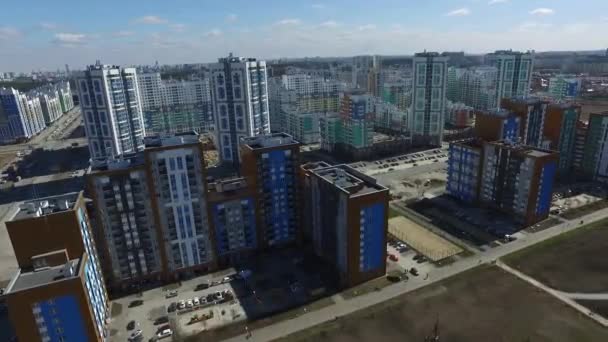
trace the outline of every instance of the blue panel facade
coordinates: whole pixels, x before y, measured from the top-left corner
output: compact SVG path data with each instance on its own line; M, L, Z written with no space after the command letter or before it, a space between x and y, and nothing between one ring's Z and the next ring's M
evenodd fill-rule
M539 192L536 209L536 215L543 215L549 212L550 208L553 191L553 185L557 168L557 164L553 162L545 164L542 170L540 179Z
M295 181L291 166L287 165L288 159L286 154L291 152L288 150L276 150L268 152L268 165L267 163L268 176L263 178L263 192L269 197L270 202L265 205L265 210L266 234L268 235L269 245L291 241L295 239L295 224L290 223L294 218L294 208L291 207L288 202L289 197L293 196L294 191Z
M0 105L2 105L6 118L8 122L8 126L10 131L10 136L6 139L14 139L26 136L26 131L23 113L21 113L20 109L17 103L17 98L13 95L0 95Z
M360 245L360 272L366 272L371 271L383 266L384 262L384 253L385 247L384 243L385 227L385 217L386 209L384 203L378 203L361 209L360 224L360 234L361 238Z
M478 186L478 171L480 160L479 153L475 150L459 145L451 144L449 148L448 173L446 189L449 194L465 202L475 202L478 198L477 190Z
M219 257L243 249L251 249L257 247L255 212L254 202L252 198L248 198L239 201L241 218L238 220L242 224L238 227L231 223L233 219L228 217L230 214L225 207L220 204L213 205L212 210L213 220L216 232L216 240ZM240 245L231 244L230 235L234 235L234 233L243 234L244 240L244 245ZM235 232L236 229L240 229L242 231Z
M519 118L515 116L510 116L504 119L503 126L502 139L510 141L516 141L519 136L520 125L519 124Z
M365 119L366 115L366 101L362 100L357 102L352 101L352 110L351 115L352 119L358 120L362 120Z
M100 268L96 252L93 246L93 242L90 235L86 217L82 208L79 208L77 214L81 229L81 233L84 241L85 249L88 255L85 267L85 284L87 292L87 296L94 313L94 319L100 336L105 336L105 323L108 305L104 280Z
M578 81L572 81L566 83L566 92L565 96L570 97L574 97L578 96L578 90L579 86L578 85Z
M46 334L50 339L51 342L74 341L87 341L88 339L78 303L75 297L71 295L67 295L36 303L40 309L39 315L44 319L44 326L47 330Z

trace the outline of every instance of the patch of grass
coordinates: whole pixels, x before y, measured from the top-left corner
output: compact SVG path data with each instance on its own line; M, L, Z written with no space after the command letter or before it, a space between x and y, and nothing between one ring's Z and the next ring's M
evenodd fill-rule
M123 305L119 303L115 302L113 304L112 302L111 313L111 317L116 317L120 315L122 313Z
M347 300L375 291L378 291L392 284L394 284L388 280L386 276L382 276L359 285L351 288L341 293L342 297Z
M608 258L604 257L608 248L608 219L603 219L536 244L507 256L503 260L520 271L529 275L550 287L567 292L605 292L608 287Z
M602 227L606 227L608 224L608 219L603 219L598 221L558 235L515 252L502 257L501 259L505 262L510 264L514 264L525 259L530 255L535 253L539 253L546 249L559 244L584 233L589 230Z
M423 341L433 332L434 326L438 324L441 340L462 342L501 341L541 341L546 342L599 341L608 340L608 332L599 325L567 307L554 298L496 267L484 265L437 283L397 297L390 300L276 340L280 342L330 342L397 341Z

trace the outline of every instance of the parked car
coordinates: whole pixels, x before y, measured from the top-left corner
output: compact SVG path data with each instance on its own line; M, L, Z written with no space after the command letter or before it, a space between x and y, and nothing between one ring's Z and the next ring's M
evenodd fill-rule
M193 304L196 306L200 305L199 297L194 297L193 300Z
M178 309L184 309L186 304L184 300L181 300L178 305Z
M142 300L133 300L135 301L131 301L128 306L130 308L138 306L143 305L144 301Z
M175 297L178 295L178 291L176 290L171 290L173 291L169 291L165 296L166 298L170 298Z
M174 312L177 308L177 303L173 302L168 306L167 311L169 313Z
M415 276L418 276L419 274L417 269L413 267L412 267L409 272L411 272L409 273Z
M389 260L394 261L392 262L396 262L398 261L398 257L397 256L393 254L389 254Z
M166 329L157 334L157 337L160 339L172 336L172 332L171 329Z
M139 329L130 334L129 338L129 341L139 341L143 339L143 333L141 329Z
M200 283L202 284L198 284L195 288L194 291L199 291L209 288L209 284L205 283Z
M154 321L154 325L157 325L167 323L169 322L168 316L161 316Z
M129 331L134 329L136 325L136 321L132 320L127 324L126 329Z
M186 302L186 306L187 308L191 308L193 307L193 303L191 299Z

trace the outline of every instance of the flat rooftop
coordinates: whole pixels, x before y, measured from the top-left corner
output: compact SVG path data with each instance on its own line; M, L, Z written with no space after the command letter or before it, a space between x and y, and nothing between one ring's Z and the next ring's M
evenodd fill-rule
M318 161L316 162L311 162L301 165L301 168L305 170L313 170L323 168L327 168L331 166L329 163L322 161Z
M36 270L27 270L29 271L20 270L9 284L6 290L6 294L49 284L66 279L77 277L78 275L81 258L68 261L68 263Z
M377 183L375 179L365 175L346 165L338 165L316 170L313 170L313 173L333 184L337 188L347 193L351 196L358 196L387 190L387 188Z
M543 157L556 154L559 152L538 148L531 146L503 141L497 141L495 142L488 142L487 145L497 146L526 154L526 155L536 157Z
M72 210L79 196L79 192L73 192L60 195L53 196L27 201L20 205L17 213L11 221L15 221L30 218L39 217L63 211Z
M102 171L108 171L125 169L142 165L144 164L144 154L140 152L136 153L128 154L115 158L109 158L104 161L97 161L92 167L92 174Z
M194 132L190 132L172 135L159 136L149 136L144 138L144 143L146 148L162 147L169 146L176 146L196 143L199 142L199 138L198 133Z
M285 146L295 144L299 144L291 135L284 133L277 133L271 134L258 136L254 137L247 137L241 138L241 143L249 147L254 150L256 149L277 147L281 146Z

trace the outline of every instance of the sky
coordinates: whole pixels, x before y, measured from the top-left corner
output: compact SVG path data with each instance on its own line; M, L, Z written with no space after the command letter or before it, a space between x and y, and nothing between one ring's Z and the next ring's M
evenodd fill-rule
M266 59L285 57L324 56L348 56L364 54L400 55L423 51L464 51L468 53L482 53L503 49L547 51L552 50L595 50L608 48L608 0L316 0L107 0L101 1L79 0L0 0L0 71L55 70L69 64L71 69L80 69L99 60L107 64L131 65L160 63L166 64L212 62L232 51L236 55Z

